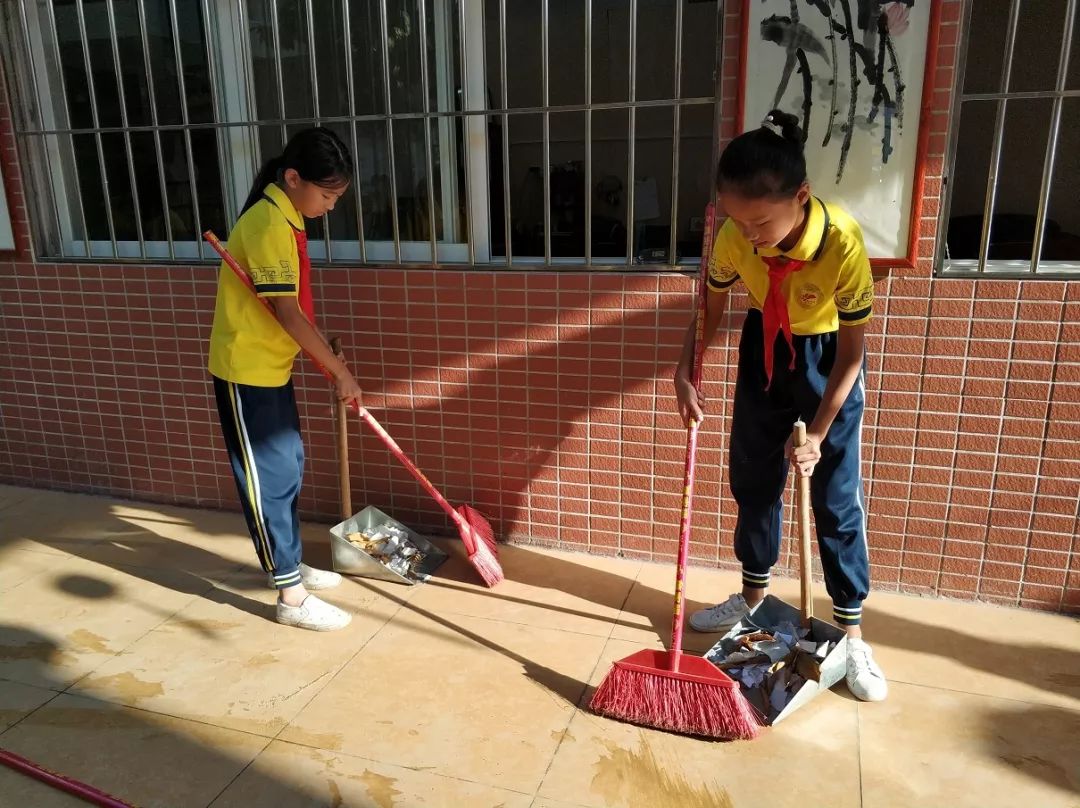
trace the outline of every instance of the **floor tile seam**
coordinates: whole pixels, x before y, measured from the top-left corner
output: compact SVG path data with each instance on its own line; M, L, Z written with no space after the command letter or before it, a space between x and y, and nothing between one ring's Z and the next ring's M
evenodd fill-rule
M205 599L205 595L217 587L210 583L207 590L200 594L193 594L173 612L163 616L161 620L149 627L146 631L134 638L122 648L107 656L97 665L69 683L63 692L71 692L73 688L90 677L111 660L122 655L184 611L197 600Z
M631 596L639 581L644 564L639 564L633 580L627 590L621 605L609 632L603 644L600 648L596 660L585 681L582 693L577 702L573 706L569 717L549 760L544 772L541 776L534 792L534 804L540 797L540 793L550 773L555 760L565 740L570 726L581 710L581 702L603 659L603 652L610 643Z
M357 754L343 750L328 749L317 745L277 737L270 739L271 743L276 743L313 750L350 759L354 761L398 768L447 780L474 785L495 788L502 791L523 796L533 796L530 792L522 791L495 783L472 779L443 773L435 770L431 767L410 765L400 762Z
M1075 707L1066 706L1052 701L1034 700L991 694L956 688L951 688L911 681L902 678L890 677L889 682L929 690L935 690L945 693L964 695L1037 707L1051 707L1080 715L1080 698L1067 697L1077 702Z

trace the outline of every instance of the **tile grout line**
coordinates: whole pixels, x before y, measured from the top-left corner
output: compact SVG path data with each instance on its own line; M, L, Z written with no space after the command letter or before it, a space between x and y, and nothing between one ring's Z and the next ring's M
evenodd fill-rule
M1024 545L1024 551L1019 574L1019 601L1018 605L1022 604L1028 569L1028 560L1031 553L1031 535L1034 530L1043 478L1043 472L1052 423L1052 414L1054 410L1054 396L1061 364L1062 346L1062 337L1064 329L1067 299L1064 286L1063 290L1054 359L1052 365L1050 384L1046 406L1045 422L1043 426L1041 451L1036 465L1035 484L1032 494L1030 512L1027 529L1027 540ZM1063 612L1068 584L1069 571L1071 566L1067 555L1065 562L1065 578L1058 601L1058 612Z
M1036 701L1006 696L988 694L909 681L903 679L891 678L890 682L923 689L936 690L947 693L1008 702L1016 704L1022 704L1037 707L1051 707L1074 713L1080 714L1080 706L1074 707L1046 701Z
M863 768L862 751L861 728L861 706L857 701L855 714L856 724L856 747L858 768L859 780L859 807L863 808L865 799L864 789Z
M154 624L146 631L107 658L101 663L71 682L63 692L68 693L77 685L89 678L107 662L120 656L185 610L197 600L205 600L207 594L218 588L216 584L209 582L202 578L203 582L208 584L208 588L200 594L194 594L178 608L173 612L163 617L158 623ZM166 588L172 588L161 584L154 584ZM122 704L119 702L109 702L107 703ZM72 693L72 695L79 695L79 693Z
M978 590L982 595L984 573L988 560L987 556L992 546L991 540L998 525L993 524L994 509L993 504L996 494L1001 490L998 486L1001 463L1001 450L1005 433L1004 425L1008 415L1008 390L1012 377L1012 369L1016 351L1016 339L1020 306L1020 294L1012 302L1012 327L1009 339L1010 345L1007 355L1004 359L1004 377L1006 389L996 416L998 420L992 460L991 474L989 486L989 508L986 517L986 529L983 537L978 572ZM1020 569L1020 579L1016 581L1016 594L1007 598L1019 608L1023 586L1023 565ZM972 318L968 327L973 330L976 297L973 297ZM970 356L964 355L965 373ZM1033 492L1032 501L1032 510L1034 510L1035 497ZM1048 392L1047 413L1049 413L1049 396ZM979 285L976 281L976 296ZM1017 282L1017 290L1021 288Z
M28 712L2 731L0 731L0 737L2 737L33 715L38 712L64 694L63 692L55 691L48 687L48 690L54 694L44 702ZM24 683L18 682L18 684L26 684Z
M317 696L321 694L354 659L397 617L404 607L408 599L398 603L397 607L377 629L374 633L363 642L353 655L346 660L337 668L323 686L317 689L308 700L299 707L294 714L273 736L268 738L266 745L241 768L236 774L208 804L206 808L211 808L232 785L240 778L263 752L273 743L280 740L280 734L290 727L295 719L308 707Z
M556 758L565 740L570 725L581 710L581 699L588 690L589 684L600 665L604 650L611 641L615 630L630 598L639 581L641 572L644 568L644 563L639 563L639 567L622 603L619 611L601 648L596 661L585 682L585 686L577 703L572 706L572 710L549 761L548 765L541 776L535 790L533 804L540 798L540 791L550 772Z
M255 736L267 739L268 744L275 742L290 746L313 750L366 763L392 767L447 780L485 787L523 796L531 796L526 792L495 785L487 782L448 775L434 770L428 767L420 767L410 766L397 762L359 755L340 750L334 750L301 742L284 740L262 736ZM206 808L212 808L214 802L220 799L224 793L240 775L236 776L214 799ZM265 746L253 759L257 758L266 748ZM244 769L250 767L250 762ZM236 732L245 732L240 729Z
M593 633L572 629L556 628L544 626L537 626L532 623L487 616L471 614L443 608L438 614L445 615L452 615L469 619L533 629L538 629L584 637L601 638L606 636L601 633ZM613 618L611 630L605 639L610 639L615 628L621 627L631 629L642 628L638 626L619 622L617 618Z

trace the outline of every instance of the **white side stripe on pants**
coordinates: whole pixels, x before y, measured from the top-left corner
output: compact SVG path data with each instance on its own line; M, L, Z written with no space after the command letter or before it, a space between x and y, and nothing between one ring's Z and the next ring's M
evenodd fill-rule
M241 449L244 454L250 483L253 491L253 495L251 504L269 568L273 568L273 556L268 536L267 525L262 511L261 494L257 468L254 455L244 420L243 407L237 386L230 382L229 387L236 408L238 433L240 438Z

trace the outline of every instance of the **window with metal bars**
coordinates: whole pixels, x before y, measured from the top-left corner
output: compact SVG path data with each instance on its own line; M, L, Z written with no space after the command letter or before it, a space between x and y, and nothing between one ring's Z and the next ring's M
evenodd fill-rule
M948 276L1041 277L1080 277L1080 145L1080 22L1077 0L1041 0L1036 4L1015 0L965 0L948 157L948 169L938 232L937 273Z
M672 266L700 254L703 208L711 192L719 3L699 0L378 0L6 0L0 4L0 26L37 253L51 259L110 261L188 261L213 257L198 235L205 229L228 233L261 161L278 153L291 133L318 123L335 129L354 151L356 171L352 189L326 219L308 224L312 256L322 261L394 264L614 268Z

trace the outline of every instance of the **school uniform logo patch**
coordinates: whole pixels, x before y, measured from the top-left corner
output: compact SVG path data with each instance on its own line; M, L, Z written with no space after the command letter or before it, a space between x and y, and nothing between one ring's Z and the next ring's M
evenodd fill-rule
M820 303L823 294L821 289L812 283L808 283L799 287L796 293L796 301L803 309L812 309Z
M846 294L838 295L836 299L837 304L842 311L849 311L866 307L872 305L874 298L874 290L871 285L853 294Z

